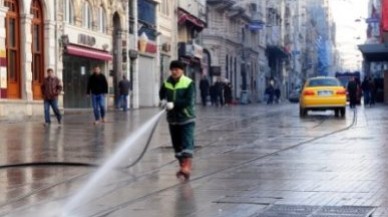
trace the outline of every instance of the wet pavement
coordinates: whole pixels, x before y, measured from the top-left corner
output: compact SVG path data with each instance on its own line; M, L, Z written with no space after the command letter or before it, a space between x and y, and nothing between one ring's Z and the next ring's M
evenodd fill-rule
M139 163L133 167L127 168L141 153L148 139L147 134L133 145L125 160L112 170L76 209L67 210L63 208L72 197L83 188L86 182L98 169L91 164L103 164L129 135L157 113L158 109L143 109L135 111L109 113L105 124L92 125L92 113L66 115L62 125L53 124L47 128L37 121L18 123L0 123L0 166L28 163L52 163L50 166L38 165L0 169L0 216L75 216L79 217L110 216L140 216L193 217L238 216L245 217L268 216L312 216L299 214L269 213L279 205L291 209L335 209L329 207L342 207L342 214L336 213L324 216L359 216L354 214L360 210L374 210L373 217L388 216L388 187L385 183L388 179L387 161L388 153L388 118L387 107L381 105L371 108L360 107L355 111L348 109L346 119L336 118L331 112L312 113L306 119L299 119L298 104L256 105L217 108L199 108L196 129L196 147L193 174L190 182L182 183L174 177L178 167L173 155L165 120L163 116L153 136L149 149Z

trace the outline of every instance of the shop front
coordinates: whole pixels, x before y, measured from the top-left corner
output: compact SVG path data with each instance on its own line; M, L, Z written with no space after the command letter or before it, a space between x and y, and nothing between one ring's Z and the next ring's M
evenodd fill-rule
M108 36L93 36L93 34L87 34L71 28L67 29L68 34L62 36L63 45L63 88L64 94L63 98L64 108L90 108L91 104L90 100L86 98L86 91L88 79L92 72L94 66L98 66L101 68L101 72L105 74L106 78L109 80L110 76L108 72L110 68L109 62L113 59L112 55L108 52L111 38ZM110 89L110 93L114 92Z

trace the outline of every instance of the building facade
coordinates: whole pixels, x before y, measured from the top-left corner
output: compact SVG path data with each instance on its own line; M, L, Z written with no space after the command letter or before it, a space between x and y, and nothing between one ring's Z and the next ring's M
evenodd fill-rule
M55 56L56 52L56 42L53 37L51 40L46 41L55 31L55 6L51 1L27 0L22 1L18 0L2 0L0 3L0 40L1 68L0 75L1 79L0 110L0 117L11 116L18 117L31 116L42 111L40 85L43 81L45 68L51 67L55 68L55 58L50 58Z
M109 79L110 87L114 87L112 78L119 77L126 69L123 59L122 50L126 50L126 25L126 15L127 5L117 1L113 2L106 0L95 1L67 0L54 1L34 0L1 0L0 5L0 15L3 19L0 26L1 80L0 111L0 118L10 118L39 116L43 115L42 95L40 87L48 68L52 68L63 83L63 92L60 97L60 107L69 108L86 108L90 107L89 100L85 98L87 77L91 74L91 66L100 66ZM109 93L115 93L112 88Z
M203 41L205 49L205 54L209 61L208 70L213 82L220 78L225 79L232 84L232 97L242 103L255 102L260 99L261 95L259 89L266 65L265 48L265 30L264 25L265 19L265 2L261 1L241 1L237 3L234 1L216 1L208 0L208 27L203 34Z
M178 0L177 17L177 51L178 59L184 62L187 66L185 72L187 76L194 80L196 86L198 94L199 93L199 83L200 79L204 72L203 70L208 64L204 60L204 55L202 37L202 31L207 27L206 20L206 1L202 0L196 1ZM200 94L197 95L197 101L199 102Z
M58 76L63 80L63 108L90 108L90 101L85 98L87 78L91 75L93 66L99 66L109 81L109 96L108 101L110 105L117 101L118 94L117 85L119 80L122 76L127 74L123 52L127 50L126 45L127 36L126 17L126 11L127 5L120 2L111 3L106 0L96 1L64 0L58 2L57 7L63 9L58 11L57 26L56 36L47 38L54 41L57 36L59 39L58 46L57 65L55 66L57 72L62 71L62 76Z

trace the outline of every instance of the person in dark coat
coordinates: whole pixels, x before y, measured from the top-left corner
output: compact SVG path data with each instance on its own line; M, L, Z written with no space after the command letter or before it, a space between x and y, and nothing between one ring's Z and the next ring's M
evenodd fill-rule
M210 85L208 80L205 75L203 75L201 80L200 81L200 87L199 85L201 95L202 105L205 106L206 106L207 102L207 98L209 94L209 89Z
M370 97L371 93L370 86L370 77L368 76L366 76L363 81L361 85L362 91L363 91L364 101L364 106L368 105L369 103L370 105Z
M274 90L275 102L277 103L281 102L280 101L281 92L279 87L276 87Z
M370 106L374 105L375 103L376 90L376 86L373 78L370 78L369 82L370 92Z
M268 98L267 99L267 104L271 104L273 103L274 93L274 88L271 82L267 87L265 91L265 95L266 94Z
M62 86L60 81L57 76L55 76L53 69L49 68L47 71L47 76L44 80L41 86L41 89L44 101L44 108L45 126L47 126L51 124L50 115L50 105L53 110L59 124L61 123L62 116L58 108L58 96L62 90Z
M214 84L210 86L209 91L210 96L211 100L211 104L212 106L216 106L217 104L217 94L216 87Z
M95 118L95 120L94 124L98 124L101 117L102 122L105 122L105 96L108 92L108 85L107 80L105 76L101 71L100 67L99 66L95 66L93 70L93 73L89 78L87 85L87 93L88 97L91 94L93 110Z
M120 81L118 85L119 85L119 108L122 108L124 112L128 110L128 97L131 86L131 84L129 80L127 79L125 75L124 75L121 81Z
M351 82L350 80L347 86L347 90L349 94L350 108L355 108L355 107L357 103L357 98L358 86L356 82L355 78L352 78Z
M224 82L222 82L220 78L219 78L217 82L215 84L215 88L217 99L216 105L219 106L217 105L223 106L224 104L224 97L223 93L224 89Z
M231 105L232 103L232 87L230 82L229 82L225 84L224 89L224 96L225 102L227 105Z

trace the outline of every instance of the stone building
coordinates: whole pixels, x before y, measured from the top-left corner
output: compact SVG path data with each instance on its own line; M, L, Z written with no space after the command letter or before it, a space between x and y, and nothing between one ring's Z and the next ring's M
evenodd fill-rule
M231 82L233 89L233 98L238 99L243 103L247 103L258 99L258 85L261 78L260 74L264 72L266 63L265 54L265 34L264 29L265 7L262 1L241 1L237 3L231 0L219 1L208 0L208 27L203 34L203 41L205 48L204 55L208 55L209 63L209 73L212 78L213 82L220 77Z
M68 108L86 108L90 106L89 101L85 98L86 88L86 80L91 71L91 66L100 65L107 77L112 74L111 78L118 78L127 69L123 59L123 50L126 50L127 26L127 20L126 11L128 7L127 2L107 0L45 0L0 0L0 42L1 66L0 75L1 79L0 112L0 118L7 118L41 116L43 112L42 99L40 88L47 68L53 68L59 78L63 81L64 91L61 97L61 107ZM113 87L113 79L108 79Z

